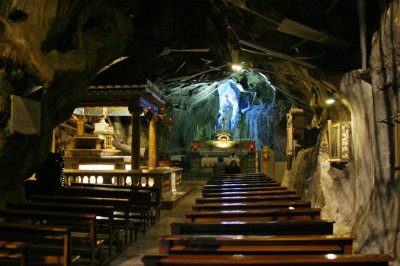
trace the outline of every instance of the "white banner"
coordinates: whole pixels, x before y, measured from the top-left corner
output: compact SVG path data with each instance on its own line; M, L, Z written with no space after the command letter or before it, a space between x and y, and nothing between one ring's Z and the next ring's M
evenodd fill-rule
M17 132L22 134L29 135L36 134L40 135L41 117L41 104L40 102L14 95L11 95L11 114L10 129L11 133Z

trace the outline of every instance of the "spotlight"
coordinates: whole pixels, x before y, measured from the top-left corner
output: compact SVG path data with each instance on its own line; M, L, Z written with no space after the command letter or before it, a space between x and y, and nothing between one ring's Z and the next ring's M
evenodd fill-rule
M335 99L333 98L329 98L326 100L326 104L330 105L334 103L335 103Z
M243 66L239 64L232 64L232 66L231 67L233 71L239 72L239 71L243 70Z

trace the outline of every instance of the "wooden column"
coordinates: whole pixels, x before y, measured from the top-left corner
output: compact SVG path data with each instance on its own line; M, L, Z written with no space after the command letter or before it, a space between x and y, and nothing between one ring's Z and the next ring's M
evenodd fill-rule
M157 124L158 118L157 116L153 116L150 121L149 126L149 144L148 161L148 166L149 170L153 170L156 169L157 165Z
M137 99L131 103L129 107L129 112L131 113L132 117L132 126L131 147L131 168L132 170L136 169L140 169L140 115L143 111L139 104L139 100Z
M56 136L55 130L57 129L53 129L52 134L52 141L51 145L50 152L54 153L56 152L56 148L57 144L56 143L56 139L55 134Z
M85 123L84 118L80 116L76 116L77 125L76 126L76 134L77 136L81 136L85 135L85 125L84 125Z

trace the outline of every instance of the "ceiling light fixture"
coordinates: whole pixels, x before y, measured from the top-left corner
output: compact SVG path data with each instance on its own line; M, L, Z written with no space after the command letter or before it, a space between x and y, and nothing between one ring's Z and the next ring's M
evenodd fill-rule
M329 98L326 100L326 104L330 105L334 103L335 103L335 99L333 98Z
M238 72L243 70L243 66L239 64L232 64L231 68L232 68L233 71Z

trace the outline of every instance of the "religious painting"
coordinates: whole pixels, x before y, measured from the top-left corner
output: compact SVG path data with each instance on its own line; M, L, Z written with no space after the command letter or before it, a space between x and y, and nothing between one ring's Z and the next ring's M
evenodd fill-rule
M394 128L395 146L395 156L394 167L396 168L400 168L400 124L396 119L395 122Z
M350 131L350 122L344 122L332 123L329 119L328 124L328 132L329 140L328 149L329 153L330 161L345 162L349 160L349 153Z
M330 126L329 131L329 153L330 159L339 159L339 148L340 146L338 144L340 137L339 139L340 129L339 124L334 125Z

